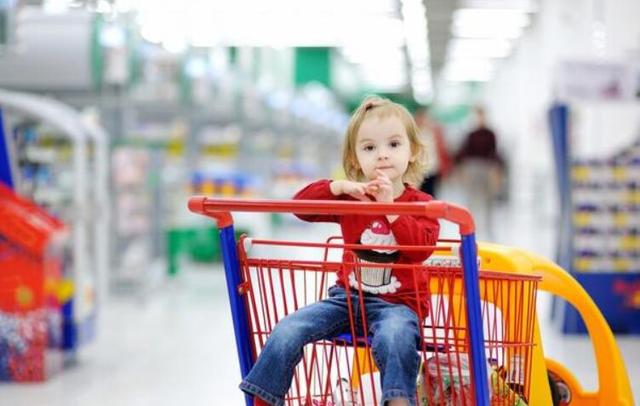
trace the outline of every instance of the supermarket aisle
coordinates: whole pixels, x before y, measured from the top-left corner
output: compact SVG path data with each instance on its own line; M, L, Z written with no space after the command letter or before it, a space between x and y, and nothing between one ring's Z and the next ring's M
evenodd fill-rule
M129 405L133 406L208 405L243 405L243 398L237 387L239 376L233 334L222 273L219 265L214 268L190 265L176 280L165 283L146 300L126 299L114 299L102 310L103 324L96 342L83 352L79 365L54 377L48 383L35 385L0 385L0 398L3 404L22 406ZM551 257L554 243L551 239L552 222L526 207L503 207L498 210L497 241L526 248ZM557 334L548 325L548 298L542 297L539 304L546 353L566 364L587 389L595 387L596 376L589 339L581 337L568 337ZM619 342L632 382L640 382L640 338L620 338ZM331 234L332 227L315 225L311 228L302 226L288 227L278 233L292 239L308 239L311 232L324 235ZM640 402L640 393L634 387L636 402ZM453 233L452 227L445 227L445 233Z
M236 389L239 373L222 272L217 269L191 267L175 281L160 288L148 300L128 299L113 299L102 311L102 325L96 341L84 350L78 365L54 377L44 384L28 385L0 385L0 404L20 406L90 405L94 406L121 405L141 406L150 405L239 405L243 400Z

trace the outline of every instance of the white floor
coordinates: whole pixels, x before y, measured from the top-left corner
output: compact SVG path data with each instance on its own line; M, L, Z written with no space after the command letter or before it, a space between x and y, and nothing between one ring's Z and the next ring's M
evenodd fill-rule
M133 405L137 406L190 405L243 405L243 397L237 386L240 377L223 274L220 266L190 266L185 267L175 280L165 281L156 289L135 297L113 297L100 312L100 325L96 341L82 350L78 365L62 372L41 384L0 384L0 404L15 406ZM522 247L552 258L555 244L553 240L553 221L534 209L505 207L497 210L495 242ZM544 353L562 362L577 376L585 388L597 388L597 377L590 341L584 337L567 337L556 332L548 323L548 298L543 296L539 303L539 318L543 325ZM636 403L640 404L640 337L618 337L618 343L625 359L630 381L634 384ZM325 233L327 228L293 228L287 231L287 238L297 238L296 234L309 236L316 232Z

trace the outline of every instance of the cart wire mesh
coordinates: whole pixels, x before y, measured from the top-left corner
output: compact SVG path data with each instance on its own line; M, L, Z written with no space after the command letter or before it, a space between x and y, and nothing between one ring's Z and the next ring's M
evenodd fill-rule
M429 282L422 286L415 286L413 295L417 301L427 298L427 314L417 314L422 323L420 346L416 349L422 358L416 396L419 405L473 405L474 382L485 378L489 384L491 405L526 405L529 394L538 277L483 271L478 275L482 300L481 307L488 377L474 377L469 366L470 356L463 274L459 259L450 255L436 256L419 265L393 264L394 271L423 273ZM237 244L242 277L238 290L244 298L249 314L249 326L253 358L257 358L274 326L283 318L302 307L326 298L328 288L335 284L338 271L354 275L359 284L361 264L351 249L373 249L377 246L349 245L334 237L323 243L252 239L243 236ZM302 359L296 368L290 390L284 400L287 405L335 406L340 405L378 405L381 399L379 372L371 355L366 313L360 311L357 319L350 310L350 333L309 344L304 349ZM447 240L448 247L398 247L399 250L432 249L450 251L452 240ZM355 293L362 305L362 289L350 288L348 282L345 286L348 292ZM383 267L389 265L367 263L367 267ZM355 304L349 298L347 307L351 310Z

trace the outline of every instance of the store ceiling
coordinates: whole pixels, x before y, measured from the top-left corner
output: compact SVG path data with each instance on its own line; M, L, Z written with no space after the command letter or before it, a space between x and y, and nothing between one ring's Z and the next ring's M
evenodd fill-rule
M458 7L458 0L423 0L427 10L428 38L430 53L431 69L435 78L442 68L445 61L447 46L449 40L451 36L451 23L453 11Z
M415 99L426 103L434 92L434 83L442 78L448 81L458 82L490 80L500 62L512 52L516 41L530 23L532 13L536 11L538 0L350 0L346 2L342 0L250 0L216 1L185 0L179 3L169 0L127 0L137 12L143 37L173 49L179 49L181 44L189 43L201 46L265 46L278 48L308 46L337 47L345 57L360 73L371 90L402 91L412 88ZM114 0L116 5L125 4L124 0Z
M42 4L67 3L105 13L135 11L142 36L177 53L190 45L205 47L227 46L280 48L307 46L336 47L360 72L359 77L370 78L370 89L404 90L423 85L423 96L434 93L434 83L442 79L457 82L490 80L498 64L512 52L517 39L529 24L540 0L257 0L219 0L215 1L185 0L178 2L170 0L44 0Z
M531 24L538 7L538 0L459 0L455 1L439 0L422 0L426 2L432 70L436 73L435 80L436 84L456 82L483 82L491 80L504 59L509 57L517 45L519 39Z

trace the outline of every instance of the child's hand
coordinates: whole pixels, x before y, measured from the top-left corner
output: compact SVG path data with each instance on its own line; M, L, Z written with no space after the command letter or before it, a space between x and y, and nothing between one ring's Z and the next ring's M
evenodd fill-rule
M369 183L365 183L349 181L340 181L332 182L331 186L333 195L345 194L349 195L353 197L358 200L365 201L372 201L366 194L370 192L368 188Z
M367 189L367 193L371 194L378 202L393 202L393 186L391 181L387 175L382 171L378 170L377 173L378 175L376 179L368 183Z

